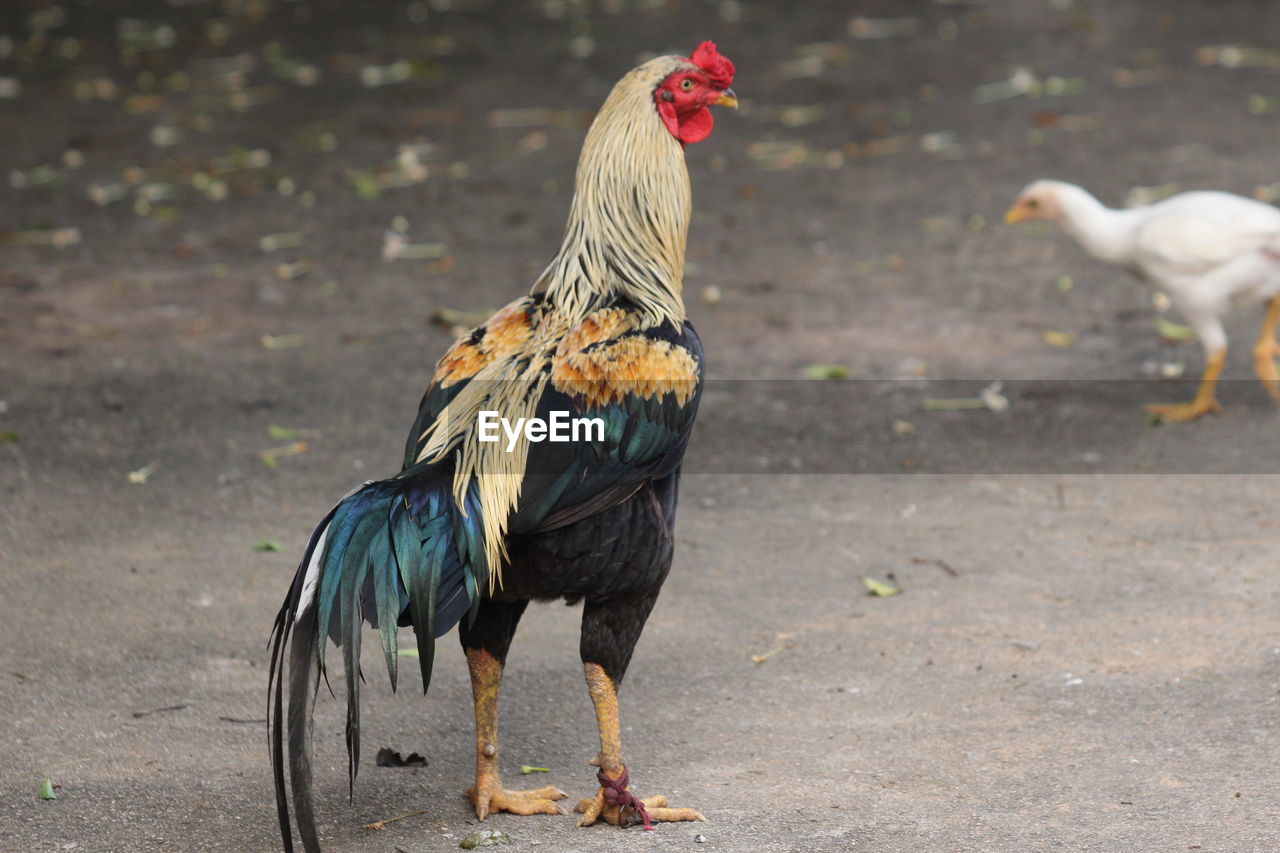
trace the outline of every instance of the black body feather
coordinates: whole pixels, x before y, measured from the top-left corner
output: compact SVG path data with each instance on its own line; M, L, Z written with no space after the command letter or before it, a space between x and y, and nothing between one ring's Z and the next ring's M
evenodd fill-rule
M397 681L397 625L414 628L423 690L429 686L435 639L462 621L461 639L468 648L484 648L502 660L528 600L584 601L582 652L619 682L671 563L679 471L700 398L703 352L693 327L666 324L638 334L655 345L680 348L693 368L690 390L638 394L627 388L605 405L548 387L537 408L540 415L559 409L606 420L605 441L532 444L519 503L508 521L502 585L491 593L480 540L482 518L474 486L461 507L453 497L453 459L417 463L420 435L464 384L433 385L423 399L407 445L404 470L396 478L367 484L341 501L314 531L273 630L269 687L271 747L278 811L285 850L293 851L293 824L307 853L319 851L311 789L311 713L320 677L325 677L324 644L331 639L343 652L348 713L346 730L350 785L354 785L359 759L359 652L363 621L378 629L393 690ZM286 660L288 672L288 714L284 708Z

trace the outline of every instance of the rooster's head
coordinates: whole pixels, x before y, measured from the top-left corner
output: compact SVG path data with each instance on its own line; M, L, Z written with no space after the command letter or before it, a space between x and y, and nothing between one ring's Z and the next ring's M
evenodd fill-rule
M730 86L734 73L734 65L728 58L720 54L712 41L704 41L680 68L663 78L654 91L654 100L659 114L671 135L684 144L696 143L706 138L712 130L713 119L708 107L714 105L737 107L738 101Z

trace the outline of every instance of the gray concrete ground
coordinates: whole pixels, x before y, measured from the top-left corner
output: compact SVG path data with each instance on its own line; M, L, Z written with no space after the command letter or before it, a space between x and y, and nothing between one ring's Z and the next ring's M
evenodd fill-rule
M353 483L392 471L424 381L450 334L429 322L434 308L489 311L522 291L555 247L584 120L641 50L685 49L710 36L738 63L742 115L720 115L714 136L689 150L696 209L688 290L713 377L684 489L676 567L640 646L623 694L624 740L636 789L703 810L709 822L644 832L573 828L571 818L490 818L524 850L1265 851L1280 847L1276 706L1280 683L1274 409L1250 377L1247 351L1258 317L1235 317L1222 416L1188 426L1149 428L1138 403L1188 396L1186 385L1152 381L1162 363L1200 364L1194 344L1161 345L1148 291L1047 232L997 225L1003 207L1030 178L1052 175L1085 183L1115 205L1135 186L1215 187L1249 194L1280 179L1275 153L1278 9L1266 3L829 3L607 4L305 4L260 2L117 4L23 4L1 15L0 74L21 86L0 112L0 164L19 173L0 193L0 727L0 851L265 851L278 849L264 730L266 634L311 524ZM364 743L427 756L426 769L362 767L353 802L347 802L339 703L321 698L317 728L319 812L330 851L449 851L475 826L462 793L471 772L470 707L462 656L445 641L430 697L391 693L371 660ZM525 617L504 688L506 773L532 762L576 798L593 789L594 732L576 653L576 612L551 605ZM923 399L973 391L1004 378L1010 411L925 411ZM982 102L1021 65L1056 94ZM384 235L400 215L410 244L439 243L426 258L383 261ZM805 365L836 362L867 383L805 382ZM79 242L61 249L18 245L46 228L79 228ZM386 164L414 144L429 176ZM896 597L869 598L864 576L900 585ZM371 831L364 824L421 809L427 812ZM306 441L269 467L261 452ZM1065 348L1045 342L1044 331L1075 334ZM278 233L288 246L264 253L260 238ZM36 798L43 779L59 785L55 801ZM903 38L855 38L887 25Z

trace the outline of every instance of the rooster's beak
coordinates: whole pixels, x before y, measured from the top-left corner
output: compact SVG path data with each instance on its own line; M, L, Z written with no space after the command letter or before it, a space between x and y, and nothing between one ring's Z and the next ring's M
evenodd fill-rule
M1020 203L1015 203L1006 212L1003 217L1006 224L1014 224L1033 217L1033 213L1029 207Z
M730 87L722 91L718 98L712 102L713 105L730 107L734 109L738 109L738 101L736 95Z

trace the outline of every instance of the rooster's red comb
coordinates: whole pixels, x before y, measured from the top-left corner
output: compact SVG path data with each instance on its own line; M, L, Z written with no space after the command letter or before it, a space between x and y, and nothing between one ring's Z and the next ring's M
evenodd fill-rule
M735 70L734 64L729 59L718 52L714 43L710 41L703 41L692 54L690 61L704 71L714 86L720 89L725 89L731 85Z

